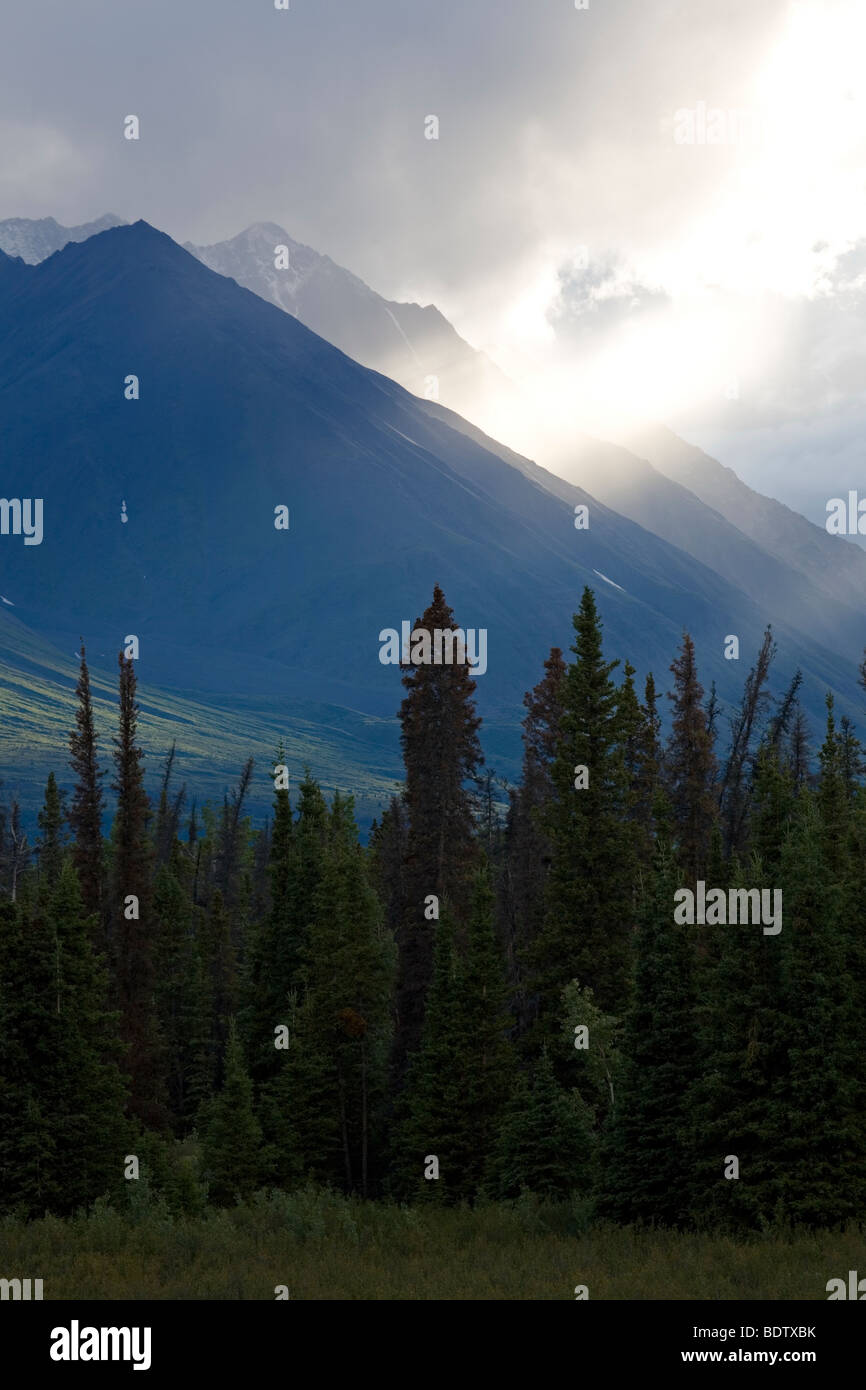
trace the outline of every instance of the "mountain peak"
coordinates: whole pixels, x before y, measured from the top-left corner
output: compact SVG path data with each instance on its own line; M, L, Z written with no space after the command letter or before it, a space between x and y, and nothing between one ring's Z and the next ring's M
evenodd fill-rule
M10 218L0 222L0 250L11 256L20 256L27 264L37 264L55 253L71 242L79 243L111 227L122 225L122 220L112 213L106 213L94 221L70 227L63 226L52 216L38 219L24 218Z
M175 261L188 261L193 260L171 237L143 219L130 223L123 223L108 227L80 243L68 243L63 249L62 256L100 259L104 262L106 255L112 252L118 257L158 252L167 259Z

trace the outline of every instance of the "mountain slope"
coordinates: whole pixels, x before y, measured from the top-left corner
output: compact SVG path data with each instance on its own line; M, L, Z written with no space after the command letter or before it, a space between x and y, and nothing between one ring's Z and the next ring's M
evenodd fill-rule
M0 537L0 590L26 629L71 654L81 633L94 651L115 652L130 633L140 638L141 680L222 709L259 694L272 709L340 704L364 715L392 716L402 695L398 670L380 664L379 632L419 615L439 581L464 626L488 629L489 670L478 678L478 701L498 749L514 765L523 692L537 681L548 647L571 643L571 618L585 583L597 589L609 651L664 679L684 626L694 633L705 683L715 678L722 696L735 700L767 615L742 592L678 549L574 488L563 499L528 461L507 462L501 447L347 357L280 310L210 270L143 222L72 244L36 267L8 261L0 283L0 408L6 448L5 494L44 498L44 540L30 548L17 536ZM803 664L806 704L819 715L826 685L837 691L843 713L856 709L855 666L782 625L778 682ZM742 639L743 662L725 662L722 641L732 631ZM590 507L590 530L573 528L577 501ZM274 507L290 507L290 530L274 530ZM140 379L140 400L126 400L123 385L132 372ZM346 766L373 766L359 741Z
M185 242L185 249L211 268L280 307L359 362L390 377L418 396L432 392L459 412L473 411L487 396L510 387L506 379L489 360L463 340L436 307L386 300L352 273L312 249L293 240L284 229L273 223L256 223L230 240L204 247ZM280 245L288 248L288 268L275 268L275 252Z
M569 467L595 498L679 548L757 601L768 622L795 628L850 662L866 641L866 623L861 610L814 586L806 574L767 551L682 485L666 477L646 461L620 446L582 436L574 436ZM572 505L586 495L574 484L488 439L474 426L433 403L423 403L425 410L479 441L561 499Z
M727 519L768 552L798 571L818 592L834 602L842 601L862 612L866 588L866 551L842 537L835 537L784 504L754 491L731 470L662 426L629 439L629 448L639 450L659 471L685 487Z
M636 436L627 448L575 435L559 469L571 482L579 482L602 502L693 556L750 596L773 620L788 622L847 658L864 640L861 605L866 579L866 554L827 535L793 511L745 486L733 473L663 428ZM487 359L464 342L436 308L386 301L350 272L293 239L278 224L258 223L230 240L205 247L185 247L204 263L278 306L359 361L394 378L413 393L424 397L429 379L436 377L442 403L472 419L491 399L513 399L517 390ZM119 220L109 215L77 228L62 228L53 220L12 219L0 224L0 249L19 248L26 262L36 262L68 240L80 240ZM276 248L287 247L289 264L284 270L275 268Z
M833 575L828 575L829 584L816 585L813 575L796 566L784 548L769 549L739 525L742 516L754 510L741 502L724 515L684 483L667 476L646 459L618 445L576 435L570 453L569 473L604 503L677 546L758 601L771 621L788 623L847 658L860 649L866 639L866 626L860 606L844 600L832 589Z
M570 481L580 483L600 501L683 550L745 592L777 622L789 622L847 658L866 638L860 612L866 563L820 548L814 556L806 521L797 528L798 544L791 549L791 512L779 541L779 505L752 492L727 470L718 470L728 488L716 489L692 467L676 467L692 460L691 447L664 430L666 466L653 467L658 441L638 438L631 449L574 434L561 470ZM424 396L428 374L437 377L442 404L471 420L495 400L513 402L518 389L485 358L463 342L438 310L386 301L350 272L292 239L277 224L261 223L228 241L208 247L186 246L206 264L282 308L359 361L393 377L415 394ZM289 269L276 270L273 256L278 245L289 247Z

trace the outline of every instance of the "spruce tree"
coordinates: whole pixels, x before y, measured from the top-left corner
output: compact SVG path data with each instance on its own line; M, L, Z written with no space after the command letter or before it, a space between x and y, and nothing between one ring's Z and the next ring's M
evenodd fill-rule
M39 834L38 853L40 892L52 892L59 877L63 859L63 835L64 817L62 800L53 770L49 774L46 786L43 806L38 815Z
M792 720L787 752L790 767L795 789L808 784L810 779L810 736L808 722L802 708L798 707Z
M224 1080L222 1088L208 1107L206 1129L203 1142L203 1176L208 1185L208 1199L217 1206L229 1206L248 1199L255 1189L259 1178L261 1131L254 1113L252 1084L246 1068L234 1018L229 1026L224 1063Z
M298 1166L364 1195L369 1193L380 1140L388 1053L391 1041L391 990L394 966L394 948L382 926L380 906L369 880L365 855L358 843L352 800L335 793L329 819L327 851L314 899L308 940L304 949L304 995L288 1052L276 1053L285 1072L285 1082L276 1091L286 1099L294 1119ZM274 1025L284 1021L285 1013L271 1025L271 1045L274 1049Z
M843 716L840 722L839 746L842 777L846 796L850 803L853 799L865 769L862 744L854 732L854 726L848 716Z
M50 898L41 898L29 918L8 908L0 925L0 1172L7 1211L19 1207L36 1216L47 1209L63 1216L103 1195L120 1191L128 1133L123 1113L125 1088L118 1063L122 1055L117 1016L107 1012L107 983L102 965L93 953L76 874L67 863Z
M459 1056L454 1060L461 1069L462 1083L460 1101L465 1117L462 1126L466 1141L463 1154L459 1159L461 1194L467 1197L475 1196L480 1189L488 1157L492 1151L504 1107L509 1095L515 1062L508 1036L513 1026L507 1007L505 963L494 929L494 899L489 869L483 865L474 876L464 959L458 976Z
M111 916L109 942L117 1004L121 1013L123 1039L128 1048L126 1062L130 1072L130 1110L144 1125L159 1128L167 1121L154 1007L155 974L153 960L154 923L151 900L152 849L148 836L149 803L143 784L142 751L137 742L137 707L134 663L119 653L119 730L114 742L115 777L112 786L118 797L112 835Z
M562 689L566 666L560 648L553 648L544 664L544 678L523 698L527 713L523 721L523 772L521 785L512 791L506 826L504 871L499 898L499 915L506 944L509 977L518 1032L525 1032L537 1012L537 1001L532 990L531 952L543 926L545 893L552 851L544 823L553 794L552 767L561 733L562 712Z
M479 1193L509 1093L514 1066L512 1052L507 1036L511 1022L506 1010L504 961L493 931L493 897L488 868L482 866L474 876L464 950L459 949L448 908L436 927L436 966L420 1048L410 1069L402 1106L397 1182L401 1192L451 1201L470 1200ZM434 1183L423 1178L424 1158L435 1153L440 1165L440 1179Z
M396 1196L443 1201L458 1200L462 1192L461 1161L465 1153L467 1137L463 1127L465 1117L461 1101L462 1076L460 1070L463 1036L460 1019L458 969L454 921L447 904L443 904L435 930L434 968L420 1044L411 1061L404 1091L397 1109L397 1125L391 1165L391 1188ZM431 1155L439 1161L439 1178L425 1179L425 1164Z
M789 767L781 762L778 746L765 739L758 751L752 788L751 844L768 874L772 876L780 868L782 848L795 811L795 793L793 777Z
M231 917L224 903L221 891L217 889L213 894L208 910L200 915L198 923L199 939L199 957L203 974L204 1007L207 1022L205 1029L210 1085L218 1088L222 1083L222 1064L227 1048L231 1019L235 1017L238 1002L239 986L237 955L232 938Z
M658 829L659 800L662 784L663 756L661 742L661 720L657 706L658 697L653 676L650 672L645 679L644 703L636 706L631 683L633 668L627 663L622 697L626 706L626 764L629 782L628 815L634 828L635 852L640 864L651 863L655 835Z
M749 805L749 786L752 770L752 741L758 731L763 714L770 700L767 684L769 673L776 651L771 629L768 625L756 661L747 678L740 706L731 722L730 747L720 782L719 801L726 853L730 855L739 853L745 846Z
M558 1084L546 1047L528 1075L524 1071L517 1074L488 1168L486 1190L497 1200L517 1198L526 1190L545 1200L560 1201L576 1193L588 1195L595 1179L596 1149L589 1112L577 1090L566 1091Z
M603 658L601 626L592 591L587 587L574 620L576 661L569 667L562 688L563 710L557 754L552 770L554 795L545 824L552 848L544 924L533 952L536 991L539 999L539 1036L558 1037L560 1024L561 990L575 976L592 987L601 1007L614 1012L623 1006L628 990L634 878L633 841L627 821L628 778L625 763L626 728L621 695L610 676L618 663Z
M172 796L170 792L171 781L176 755L176 743L174 740L166 759L160 790L156 819L155 842L155 858L157 866L165 864L171 856L173 846L178 836L182 811L186 793L184 785Z
M689 1132L695 1163L689 1189L690 1212L695 1224L736 1231L755 1229L775 1219L780 1192L779 1135L784 1122L778 1103L779 1087L787 1066L782 1006L781 957L787 923L779 936L764 935L759 924L729 924L701 928L707 935L706 949L700 961L700 992L697 1011L697 1074L688 1093ZM779 887L778 868L766 869L755 855L745 865L734 865L729 882L713 882L712 886L751 891ZM739 1178L725 1177L727 1156L738 1158Z
M833 696L829 691L826 697L827 717L825 739L819 753L818 804L820 815L820 831L823 843L822 848L830 866L838 874L843 863L847 833L850 823L851 801L847 780L842 740L836 727Z
M71 767L77 779L69 812L69 823L74 837L73 861L78 872L84 906L87 914L93 914L99 923L100 944L104 944L101 921L103 872L102 867L102 821L104 802L101 784L104 775L99 766L89 674L83 642L80 657L80 669L76 692L78 701L75 730L69 735Z
M691 884L702 877L708 851L711 831L716 815L714 784L717 770L712 738L703 706L703 689L698 679L693 640L685 632L680 653L670 667L675 679L675 689L669 696L673 703L673 720L666 756L667 790L673 813L678 861L687 882Z
M374 819L369 840L371 879L383 904L385 925L395 942L406 912L406 890L405 873L408 826L404 804L401 797L393 796L378 822Z
M54 1128L58 1100L53 1080L57 1059L57 941L46 911L34 917L25 916L22 906L0 898L0 1211L39 1215L63 1202L59 1181L60 1171Z
M409 822L406 865L406 914L398 933L399 964L394 1062L397 1077L402 1079L408 1056L419 1046L433 959L431 933L424 912L428 897L448 898L457 916L461 917L470 872L476 858L472 797L467 785L483 762L478 735L480 724L474 705L475 685L466 659L446 662L421 661L422 651L413 644L403 661L409 668L402 680L407 692L400 709L401 745L406 772L405 804ZM455 617L437 584L432 602L414 627L432 642L435 631L456 632Z
M695 1054L694 999L690 929L674 923L675 894L681 883L666 843L657 842L651 886L642 908L637 936L634 990L631 1006L624 1020L622 1077L605 1144L601 1207L614 1220L680 1226L687 1222L687 1190L692 1174L692 1158L687 1137L686 1094L694 1076Z
M274 819L269 852L270 907L252 944L245 984L247 1003L243 1016L243 1031L250 1059L250 1072L256 1082L263 1082L276 1076L278 1064L273 1045L273 1030L287 1009L290 993L299 987L302 945L304 938L295 887L297 848L293 824L289 789L281 786L274 794ZM284 748L280 744L275 767L285 766Z
M866 1196L866 1115L863 1110L862 1016L856 1013L857 982L848 975L847 930L841 918L845 892L839 854L827 855L835 819L835 801L819 795L817 806L807 795L802 796L797 820L783 852L782 879L785 885L782 942L782 994L788 1067L777 1100L780 1121L784 1116L779 1143L780 1210L789 1221L825 1229L858 1219ZM825 812L832 820L821 825Z
M169 861L158 869L154 885L153 914L156 935L155 956L155 999L164 1059L166 1094L175 1132L182 1137L192 1128L199 1105L209 1090L210 1068L202 1065L210 1043L210 1020L206 1007L209 994L196 933L196 909L191 901L188 871L176 841Z
M229 908L234 910L241 890L240 873L246 847L245 827L242 812L253 774L254 760L249 758L242 769L237 786L224 799L217 842L214 869L215 882Z

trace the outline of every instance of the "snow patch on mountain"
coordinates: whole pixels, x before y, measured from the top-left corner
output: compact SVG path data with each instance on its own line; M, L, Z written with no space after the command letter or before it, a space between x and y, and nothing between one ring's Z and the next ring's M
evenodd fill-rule
M38 264L71 242L83 242L105 230L127 224L113 214L106 214L91 222L67 228L51 217L39 219L11 218L0 221L0 250L10 256L18 256L28 264Z
M593 569L593 573L605 582L622 592L627 592L623 587L596 569Z

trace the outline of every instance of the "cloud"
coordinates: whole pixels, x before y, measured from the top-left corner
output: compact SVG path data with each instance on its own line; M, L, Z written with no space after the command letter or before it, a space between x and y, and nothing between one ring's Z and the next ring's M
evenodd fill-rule
M574 261L561 267L558 273L558 293L548 309L548 317L554 328L558 342L565 344L597 344L628 323L633 323L637 317L670 304L670 298L662 289L652 289L633 278L615 256L590 265L581 254Z
M289 12L242 0L149 0L146 6L47 0L5 14L0 79L0 217L51 214L70 225L110 210L130 220L143 216L181 241L208 244L269 220L356 272L386 296L436 303L464 335L515 375L539 412L566 431L583 410L596 430L645 411L688 424L704 438L740 439L778 475L766 444L776 426L849 405L862 389L861 287L866 219L866 106L861 79L866 20L860 0L728 0L724 6L682 5L681 0L603 0L580 12L567 0L438 0L436 5L407 5L405 0L293 0ZM122 120L130 112L141 117L141 141L122 140ZM684 111L695 113L693 143L676 139ZM439 116L439 140L425 140L425 117ZM536 453L531 430L508 440Z
M10 211L7 215L21 215L20 209L35 210L34 215L53 215L58 201L69 197L92 179L94 171L94 158L68 137L61 128L40 122L31 124L15 119L0 119L0 150L4 151L0 164L0 205L19 210L17 214Z

